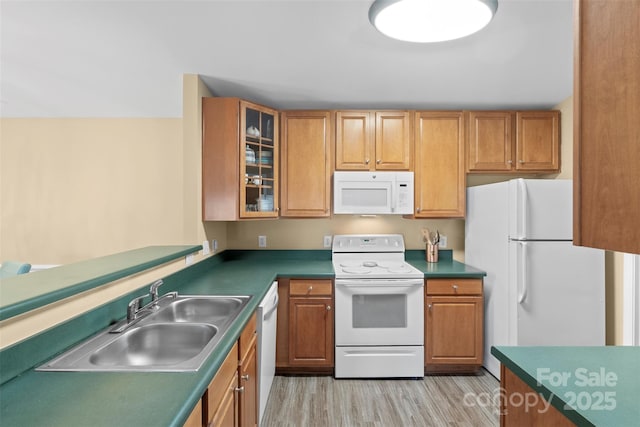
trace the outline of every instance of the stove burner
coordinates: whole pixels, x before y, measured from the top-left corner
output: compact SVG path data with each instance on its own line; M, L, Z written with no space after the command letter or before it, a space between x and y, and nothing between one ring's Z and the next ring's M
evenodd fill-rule
M343 272L351 274L367 274L371 272L372 271L368 268L364 267L345 267L344 269L343 267Z
M392 273L405 273L411 271L411 270L408 266L404 265L398 265L396 266L388 267L388 271Z
M364 261L362 264L363 266L368 267L374 267L378 266L378 263L374 261Z
M362 262L358 261L342 261L340 264L341 267L360 267L362 266Z

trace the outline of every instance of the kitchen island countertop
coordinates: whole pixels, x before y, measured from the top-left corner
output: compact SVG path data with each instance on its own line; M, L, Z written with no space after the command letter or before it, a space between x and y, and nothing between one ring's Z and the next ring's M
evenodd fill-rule
M637 426L640 419L640 347L624 346L572 347L519 346L515 347L500 346L492 348L491 353L510 370L536 392L541 393L548 403L551 398L551 404L578 426L605 426L628 427Z
M175 373L60 372L42 372L29 369L0 386L0 421L7 426L44 425L53 426L89 425L97 426L146 425L181 426L202 395L259 303L276 277L330 278L334 276L330 251L226 251L190 267L179 277L185 280L174 289L161 289L162 293L175 290L184 295L212 294L249 295L253 297L220 342L216 349L197 372ZM56 340L65 328L82 328L94 318L88 313L30 339L0 353L0 364L11 363L25 356L25 352L49 346ZM486 273L445 257L440 263L427 265L424 258L413 260L408 255L407 260L425 273L425 277L482 277Z

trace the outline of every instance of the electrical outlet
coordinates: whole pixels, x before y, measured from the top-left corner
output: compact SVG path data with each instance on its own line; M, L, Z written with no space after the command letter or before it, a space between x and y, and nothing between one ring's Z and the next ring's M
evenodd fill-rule
M324 248L331 248L332 244L332 236L330 235L325 235L323 240L323 244Z
M194 262L194 255L192 254L190 254L186 256L185 261L186 265L190 265L191 264Z
M439 238L439 245L437 245L441 248L447 248L447 236L443 235L440 235Z
M218 243L216 239L213 239L212 242L213 253L217 252L218 248Z
M208 240L204 240L202 245L203 247L203 255L206 255L210 253L210 247L209 242Z
M266 248L267 246L267 237L265 236L258 236L258 246L261 248Z

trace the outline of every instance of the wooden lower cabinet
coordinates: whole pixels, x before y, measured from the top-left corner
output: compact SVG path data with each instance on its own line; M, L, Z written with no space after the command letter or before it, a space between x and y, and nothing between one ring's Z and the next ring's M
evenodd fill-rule
M278 321L276 355L276 371L284 373L301 373L305 372L322 373L332 373L334 365L334 325L333 302L333 283L331 279L279 279L280 309L278 313Z
M482 279L427 279L425 285L425 373L439 373L474 372L481 368L483 360L483 320L484 308L482 290Z
M194 408L188 418L185 422L183 426L186 427L202 427L203 414L202 409L202 401L199 401Z
M567 418L557 409L553 406L549 404L546 398L536 392L510 370L501 364L501 383L500 404L500 427L530 427L543 426L566 427L575 426L575 424ZM537 400L534 402L530 397L537 393ZM525 399L526 405L523 402L522 395Z
M257 344L256 316L254 315L240 337L239 346L240 361L238 369L239 399L239 426L256 426L258 417L257 396L258 391L257 386L257 360L256 356Z
M256 318L255 313L242 333L240 338L230 351L209 386L203 397L203 412L200 425L220 427L256 426L258 410L257 403L257 369L256 346L257 342L256 329Z

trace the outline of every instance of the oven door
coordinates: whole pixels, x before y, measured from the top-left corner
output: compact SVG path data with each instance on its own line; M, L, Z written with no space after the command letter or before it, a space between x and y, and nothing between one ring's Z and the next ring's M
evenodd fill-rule
M422 279L335 279L335 330L336 346L348 346L363 345L367 346L386 345L398 345L407 346L424 344L424 283Z

